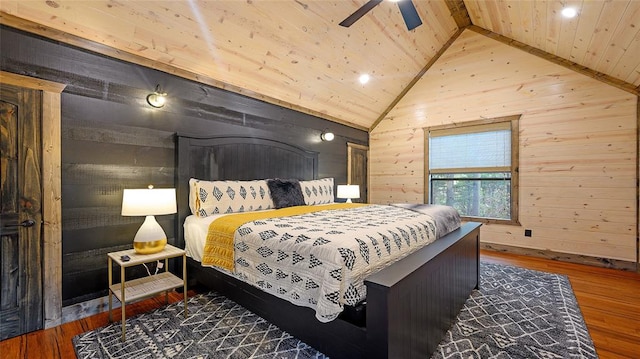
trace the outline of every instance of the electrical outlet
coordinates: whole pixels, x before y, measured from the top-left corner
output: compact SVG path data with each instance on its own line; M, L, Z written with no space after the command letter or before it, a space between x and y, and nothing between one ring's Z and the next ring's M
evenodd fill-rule
M525 229L524 234L525 237L531 237L532 235L532 230L528 229Z

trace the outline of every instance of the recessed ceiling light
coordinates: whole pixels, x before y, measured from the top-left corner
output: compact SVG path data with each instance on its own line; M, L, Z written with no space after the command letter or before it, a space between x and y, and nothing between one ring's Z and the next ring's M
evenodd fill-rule
M365 84L370 80L370 75L366 74L361 74L359 78L359 82L364 85Z
M564 17L568 18L572 18L576 16L577 15L577 11L576 9L571 7L567 7L567 8L562 9L561 13Z

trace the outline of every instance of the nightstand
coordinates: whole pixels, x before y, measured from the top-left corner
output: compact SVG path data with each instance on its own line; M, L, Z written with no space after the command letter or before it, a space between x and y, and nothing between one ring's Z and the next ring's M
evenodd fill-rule
M187 289L186 266L186 255L184 250L175 247L167 244L164 249L160 252L152 254L138 254L132 249L121 251L108 253L109 306L109 321L112 322L112 295L116 297L121 303L122 321L122 341L125 341L125 313L126 303L153 296L165 291L165 300L168 304L168 291L182 286L184 299L184 314L187 318ZM144 277L128 281L125 280L125 268L133 266L152 262L164 260L164 271L157 274ZM183 263L182 279L168 271L168 258L182 257ZM113 261L120 266L120 275L121 279L120 283L113 284L113 275L112 273ZM129 261L124 261L120 258L125 255L130 257Z

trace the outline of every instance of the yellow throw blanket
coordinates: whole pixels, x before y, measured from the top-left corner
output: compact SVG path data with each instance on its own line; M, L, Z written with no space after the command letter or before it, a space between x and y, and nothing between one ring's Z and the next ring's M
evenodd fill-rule
M246 223L262 219L274 218L299 215L327 210L346 209L364 206L368 204L346 203L336 203L332 204L315 206L298 206L279 209L271 211L249 212L233 214L222 216L214 220L209 226L202 261L202 265L212 265L232 271L234 270L234 235L237 229Z

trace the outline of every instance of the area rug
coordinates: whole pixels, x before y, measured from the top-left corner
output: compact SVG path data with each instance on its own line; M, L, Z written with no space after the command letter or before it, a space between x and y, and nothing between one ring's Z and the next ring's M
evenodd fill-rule
M447 358L542 358L546 359L563 358L598 358L569 281L566 276L495 264L481 263L481 289L472 293L459 314L454 325L446 334L432 358L436 359Z
M481 263L481 290L472 293L451 329L447 333L433 357L438 358L597 358L592 342L583 320L568 279L564 276L501 265ZM175 303L154 311L126 319L127 342L121 342L121 327L119 322L74 337L73 341L77 357L82 359L101 358L285 358L297 359L312 358L324 359L326 356L228 299L214 292L193 296L188 303L189 317L184 319L182 302Z

